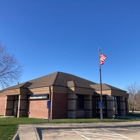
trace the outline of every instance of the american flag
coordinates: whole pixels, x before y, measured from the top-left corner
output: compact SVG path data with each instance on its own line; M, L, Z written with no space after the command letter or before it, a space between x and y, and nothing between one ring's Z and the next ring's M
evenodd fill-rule
M105 60L106 60L107 57L105 57L107 56L101 53L100 56L100 65L103 65Z

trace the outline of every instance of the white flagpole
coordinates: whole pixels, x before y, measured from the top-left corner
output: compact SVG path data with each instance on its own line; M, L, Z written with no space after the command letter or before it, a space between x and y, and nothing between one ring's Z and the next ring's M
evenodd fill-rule
M101 51L100 53L100 48L98 49L99 51L99 66L100 80L100 119L102 122L103 117L102 104L102 81L101 68L100 59Z

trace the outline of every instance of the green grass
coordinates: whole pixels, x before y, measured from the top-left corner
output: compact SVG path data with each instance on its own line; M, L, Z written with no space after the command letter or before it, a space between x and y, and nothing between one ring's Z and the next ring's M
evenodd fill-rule
M17 125L0 125L0 140L12 140L13 137L16 132L16 131L18 127Z
M12 140L12 139L14 136L18 128L18 125L21 124L37 124L46 123L46 120L41 119L25 118L0 118L0 140Z
M42 119L28 118L0 118L0 140L11 140L14 136L18 128L18 125L21 124L47 124L47 120ZM92 123L101 122L100 119L53 119L55 120L50 120L50 123ZM135 121L140 121L140 119L113 119L115 120L111 119L103 119L102 122L118 122Z
M114 119L110 118L109 120L109 118L105 118L101 121L102 120L95 118L97 119L56 119L50 120L50 123L91 123L106 122L125 122L136 121L140 121L140 119Z

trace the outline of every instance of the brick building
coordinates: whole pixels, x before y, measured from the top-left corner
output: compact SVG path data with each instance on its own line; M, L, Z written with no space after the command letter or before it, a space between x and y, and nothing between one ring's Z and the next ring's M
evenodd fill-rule
M63 118L90 118L99 117L99 112L100 91L100 85L91 81L69 74L60 72L57 72L23 83L0 91L0 115L9 116L15 115L15 116L19 117L42 118L48 118L48 112L47 103L50 99L51 102L50 111L50 119ZM111 117L115 114L121 116L127 115L128 111L128 106L127 102L128 98L128 94L123 90L117 88L103 83L102 87L103 109L103 117Z

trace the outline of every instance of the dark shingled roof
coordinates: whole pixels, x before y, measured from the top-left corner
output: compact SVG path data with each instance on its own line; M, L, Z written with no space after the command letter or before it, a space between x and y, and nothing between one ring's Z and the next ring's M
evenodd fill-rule
M117 90L126 91L121 89L120 89L110 85L106 84L102 84L102 90ZM91 85L91 87L98 91L100 90L100 84L93 84L95 85Z
M8 89L14 89L23 87L24 88L35 88L40 87L51 86L55 85L53 86L71 86L73 85L77 87L90 88L91 88L90 84L97 84L93 82L79 77L74 75L61 72L56 72L36 79L31 80L27 82L22 83L18 85L7 88Z
M69 81L73 81L75 86L78 87L91 88L90 85L91 84L97 84L93 82L79 77L74 75L60 72L59 71L55 80L54 85L63 86L67 86L67 82Z

